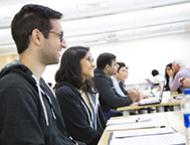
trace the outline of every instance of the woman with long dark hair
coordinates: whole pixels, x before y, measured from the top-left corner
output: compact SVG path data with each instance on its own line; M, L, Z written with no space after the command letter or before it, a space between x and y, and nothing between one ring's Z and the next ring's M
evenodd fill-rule
M170 63L166 65L165 70L165 77L166 81L165 90L168 91L170 90L169 83L169 77L170 73L173 73L172 67L172 63Z
M99 103L98 96L95 89L91 78L93 77L94 66L92 57L88 47L77 46L69 48L65 51L62 57L60 66L56 74L55 79L56 80L55 91L58 98L63 116L66 126L67 132L75 139L84 142L88 145L96 145L103 131L105 124L104 119Z

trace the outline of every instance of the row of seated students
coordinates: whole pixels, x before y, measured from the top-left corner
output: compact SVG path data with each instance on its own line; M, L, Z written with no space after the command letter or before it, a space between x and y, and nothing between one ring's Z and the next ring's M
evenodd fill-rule
M89 49L90 48L79 46L69 48L65 51L61 59L61 63L55 77L56 83L55 88L55 92L61 107L62 114L65 122L67 132L71 135L74 139L82 141L90 145L96 145L101 136L105 126L104 114L107 118L106 113L112 109L122 106L130 105L132 102L137 101L139 96L133 92L131 96L126 98L125 93L123 96L118 93L113 85L112 81L110 76L115 75L118 69L118 65L116 61L116 57L110 53L104 53L100 54L97 60L97 68L93 79L94 67L95 67L92 56ZM100 98L100 103L98 102Z
M103 113L107 113L112 109L128 105L139 100L140 97L138 92L124 92L124 95L117 92L110 77L117 73L118 67L116 56L110 53L104 53L99 56L97 60L97 67L93 78L94 64L89 48L80 46L72 47L66 50L62 56L60 66L55 76L56 84L54 89L55 93L51 90L41 76L47 65L58 63L61 49L66 47L60 20L63 15L59 12L54 10L40 5L29 4L24 6L14 17L11 26L12 35L17 47L19 58L18 62L6 65L0 72L0 144L5 145L24 145L28 144L35 145L96 145L105 127L105 119Z
M120 96L116 95L112 85L110 76L115 72L117 68L116 57L112 54L104 54L100 55L97 61L98 69L100 69L100 76L96 73L93 79L94 63L89 48L80 46L72 47L66 50L62 56L60 66L55 77L56 83L54 93L43 79L42 74L46 66L52 64L56 64L59 62L60 52L63 48L66 48L66 43L63 36L63 32L60 20L63 15L59 12L44 6L33 4L26 4L14 17L11 24L11 28L12 36L16 44L19 60L6 65L0 72L0 144L5 145L24 145L28 144L35 145L96 145L105 127L105 121L104 117L98 97L100 97L100 103L105 103L105 110L131 104L134 101L138 100L138 97L127 97L120 99ZM100 87L108 88L113 94L107 93L105 100L100 89ZM105 79L105 86L98 87L98 79ZM111 100L111 105L109 100Z
M112 109L116 109L117 107L121 107L129 105L139 100L140 98L140 96L138 92L132 91L128 92L124 92L123 94L119 93L114 85L115 84L119 82L121 86L121 84L119 80L114 82L112 81L111 77L114 77L117 73L117 72L121 67L119 69L119 66L117 62L116 57L114 54L108 53L103 53L102 55L101 53L97 59L97 68L95 69L95 73L94 80L97 90L98 90L100 103L102 107L106 119L108 119L113 116L117 116L121 114L120 113Z
M165 91L178 91L176 92L181 93L184 88L185 87L181 85L180 80L183 78L190 78L190 69L185 66L183 61L178 59L179 60L174 60L174 61L166 65L165 70L165 76L159 73L159 71L155 69L151 72L153 77L151 78L153 79L146 79L149 83L153 85L156 84L163 82L165 85Z
M139 101L140 97L140 93L132 90L128 91L125 90L123 82L127 77L127 68L124 63L117 63L115 54L107 53L101 53L97 59L95 73L93 78L94 65L92 57L89 48L83 47L77 47L72 47L65 51L62 57L60 66L56 74L56 80L55 91L59 101L63 117L65 121L67 131L74 139L82 141L88 144L97 144L105 126L105 122L104 117L102 113L102 109L107 120L109 117L118 115L120 113L113 110L115 108L129 105L134 102ZM158 72L152 71L156 73L153 73L158 75ZM165 81L162 78L161 81Z

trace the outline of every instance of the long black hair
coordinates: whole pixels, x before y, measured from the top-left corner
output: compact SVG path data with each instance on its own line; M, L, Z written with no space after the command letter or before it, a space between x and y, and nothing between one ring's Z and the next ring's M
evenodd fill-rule
M169 75L167 73L167 68L173 69L172 68L172 63L170 63L166 65L165 70L165 77L166 81L165 90L170 90L169 83Z
M56 71L55 79L56 83L54 88L56 89L60 87L64 82L66 82L70 83L76 87L76 88L81 89L84 91L91 91L92 86L94 86L92 82L92 80L84 80L81 75L81 69L80 60L84 58L89 50L89 48L87 47L79 46L75 46L67 49L64 53L61 59L61 63L59 68L57 72Z

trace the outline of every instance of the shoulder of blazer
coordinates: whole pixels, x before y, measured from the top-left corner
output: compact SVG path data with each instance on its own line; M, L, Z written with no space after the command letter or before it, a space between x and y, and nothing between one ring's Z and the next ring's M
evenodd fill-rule
M80 92L79 91L75 86L68 82L64 82L64 84L63 82L60 88L65 86L66 87L68 91L72 91L75 95L76 94L80 95Z

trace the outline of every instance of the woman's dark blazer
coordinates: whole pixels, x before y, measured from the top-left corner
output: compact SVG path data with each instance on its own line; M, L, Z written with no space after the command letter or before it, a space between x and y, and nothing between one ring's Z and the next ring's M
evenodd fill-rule
M88 111L84 105L85 104L78 89L71 84L69 83L65 83L59 86L56 90L56 95L60 104L61 109L62 113L65 123L67 132L75 139L84 142L88 145L96 145L102 134L103 130L105 127L105 121L99 104L98 110L97 119L98 124L97 125L97 130L91 127L90 124L88 116L89 110ZM93 94L93 97L97 97L98 95Z

